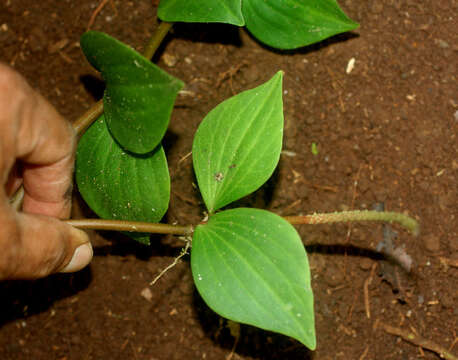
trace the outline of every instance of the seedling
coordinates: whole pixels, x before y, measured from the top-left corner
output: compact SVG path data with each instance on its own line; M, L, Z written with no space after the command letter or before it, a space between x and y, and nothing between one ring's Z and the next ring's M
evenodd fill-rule
M208 215L199 224L173 225L158 223L167 210L170 196L170 181L166 158L160 142L167 128L175 99L183 84L127 46L103 33L89 31L81 38L81 46L90 63L100 71L106 83L104 99L74 124L80 134L96 119L80 139L77 152L76 179L80 193L91 208L101 219L70 220L71 225L86 228L123 231L136 240L149 245L149 233L169 233L192 237L191 266L194 281L201 296L215 312L229 319L293 337L311 349L316 347L312 290L307 255L301 240L293 224L365 220L397 221L415 233L417 223L403 214L365 211L285 217L260 209L244 208L223 209L229 204L259 189L271 176L279 161L283 134L282 71L277 72L267 83L234 96L215 107L203 120L195 135L192 148L193 164L198 184ZM222 22L246 27L254 36L267 45L281 49L291 49L310 44L335 34L352 29L358 25L346 17L333 0L309 1L222 0L161 0L158 11L159 18L166 21ZM163 21L146 50L150 58L172 24Z

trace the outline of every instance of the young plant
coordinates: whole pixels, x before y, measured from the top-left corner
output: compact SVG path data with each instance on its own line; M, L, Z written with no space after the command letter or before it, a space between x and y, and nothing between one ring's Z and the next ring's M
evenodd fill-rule
M171 233L192 237L191 266L194 281L201 296L215 312L229 319L293 337L311 349L316 347L312 291L306 251L293 224L364 220L397 221L414 232L417 228L416 221L398 213L350 212L283 217L261 209L239 208L224 210L225 206L255 191L265 183L272 174L279 161L283 134L282 71L276 74L264 84L236 95L217 106L204 118L197 131L192 148L193 163L199 189L209 215L200 224L174 225L157 223L167 211L170 194L170 181L166 159L160 142L167 128L175 97L184 83L169 75L127 46L103 33L89 31L81 38L81 46L90 63L100 71L106 83L103 105L99 103L75 124L81 133L94 119L98 118L81 138L77 149L76 180L79 191L87 203L101 219L70 220L71 225L86 228L123 231L136 240L149 245L149 233ZM352 29L358 25L346 17L333 0L312 1L216 0L161 0L158 12L160 18L169 21L222 22L246 27L261 41L273 47L289 49L319 41L334 34ZM146 51L149 58L172 25L163 22Z

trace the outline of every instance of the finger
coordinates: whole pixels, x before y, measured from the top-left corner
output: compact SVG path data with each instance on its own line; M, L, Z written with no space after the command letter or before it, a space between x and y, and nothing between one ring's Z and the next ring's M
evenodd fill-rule
M89 263L92 258L92 248L87 235L82 231L72 227L54 218L43 216L7 211L7 216L3 216L0 222L1 229L0 238L0 279L31 279L43 277L56 272L72 272L80 270Z
M10 171L8 179L6 184L5 185L5 191L7 196L10 197L15 194L22 184L22 180L21 171L18 170L18 164L16 163Z
M71 186L71 175L73 167L75 143L75 136L70 124L58 114L56 110L40 95L31 89L24 79L12 70L0 63L0 110L0 151L8 155L8 160L4 155L0 167L3 176L9 173L16 159L21 159L23 166L23 177L25 193L23 210L27 212L44 214L63 218L68 216L70 211L69 190ZM3 184L7 183L4 178Z
M30 213L41 214L61 218L61 219L70 217L71 204L72 182L73 154L54 164L45 166L40 166L32 165L24 166L23 175L23 181L25 193L23 203L23 211Z

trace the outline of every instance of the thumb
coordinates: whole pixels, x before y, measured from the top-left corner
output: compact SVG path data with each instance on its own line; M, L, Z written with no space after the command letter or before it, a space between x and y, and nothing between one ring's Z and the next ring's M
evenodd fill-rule
M55 218L40 215L21 213L10 213L8 217L4 217L3 231L0 237L0 247L2 251L0 255L0 279L31 279L43 277L56 272L72 272L80 270L91 261L93 253L87 234Z

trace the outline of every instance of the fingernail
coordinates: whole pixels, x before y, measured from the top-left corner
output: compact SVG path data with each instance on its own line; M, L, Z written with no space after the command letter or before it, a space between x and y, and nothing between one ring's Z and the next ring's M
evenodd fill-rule
M78 247L76 249L71 260L60 272L64 273L75 272L80 270L89 264L93 256L93 250L89 241Z

